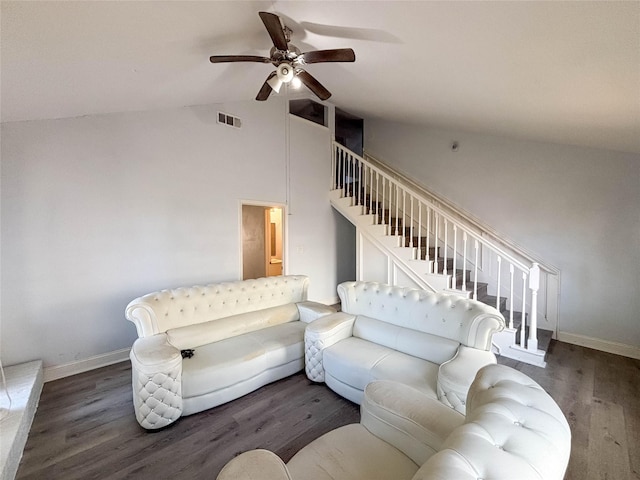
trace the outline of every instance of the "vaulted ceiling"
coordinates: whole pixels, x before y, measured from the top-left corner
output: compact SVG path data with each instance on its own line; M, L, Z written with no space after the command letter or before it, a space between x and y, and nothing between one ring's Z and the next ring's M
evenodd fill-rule
M223 54L268 55L271 43L257 11L276 12L293 31L292 42L302 50L350 47L356 51L356 63L310 65L307 69L333 93L330 102L363 117L534 140L640 153L640 1L612 2L298 1L1 1L1 110L3 122L146 110L253 99L273 66L258 63L210 64L208 56Z

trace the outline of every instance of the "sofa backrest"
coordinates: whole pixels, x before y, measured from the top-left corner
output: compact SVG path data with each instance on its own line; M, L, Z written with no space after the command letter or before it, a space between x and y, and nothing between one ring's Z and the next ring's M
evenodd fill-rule
M459 296L410 288L396 287L374 282L343 282L338 287L338 294L341 300L341 310L352 315L368 317L400 327L447 339L471 347L484 350L490 350L492 335L504 328L504 318L494 307Z
M489 365L479 371L468 393L465 423L453 431L445 441L440 451L430 458L417 472L413 480L441 479L472 480L479 478L533 480L562 480L569 460L571 445L571 431L565 416L551 396L527 375L504 365Z
M228 282L158 291L137 298L130 302L126 309L126 318L135 323L139 337L149 336L172 329L193 325L278 306L306 301L309 281L307 276L297 275L279 276L232 282Z

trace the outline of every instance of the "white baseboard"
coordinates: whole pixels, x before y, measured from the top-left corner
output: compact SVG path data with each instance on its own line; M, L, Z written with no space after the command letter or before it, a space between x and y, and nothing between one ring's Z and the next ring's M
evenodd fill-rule
M558 340L564 342L590 348L605 352L619 355L636 359L640 359L640 347L600 339L581 335L567 332L558 332Z
M91 357L81 360L64 364L44 368L44 381L47 382L95 369L121 362L129 359L130 348L123 349Z

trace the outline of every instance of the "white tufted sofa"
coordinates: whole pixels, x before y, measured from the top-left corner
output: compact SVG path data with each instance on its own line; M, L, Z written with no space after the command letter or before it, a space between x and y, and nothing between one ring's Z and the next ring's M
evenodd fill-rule
M172 423L181 416L196 413L242 396L266 384L304 369L304 330L308 322L334 312L333 308L307 300L308 278L304 276L280 276L159 291L134 299L126 308L126 318L135 324L139 338L134 343L131 353L134 406L137 420L145 429L157 429ZM183 358L181 351L193 350L193 356Z
M371 382L366 388L361 406L361 423L345 426L329 432L303 448L286 464L274 454L265 450L255 450L244 453L229 462L218 475L217 480L480 480L562 480L568 463L571 444L571 432L563 413L551 397L536 383L524 374L503 365L489 365L480 370L469 391L466 417L429 396L409 386L386 380Z
M311 381L324 382L334 391L356 403L361 403L365 386L371 381L383 379L394 380L414 387L464 414L467 391L477 372L484 365L496 363L496 358L490 350L492 335L504 328L504 318L494 307L459 296L391 286L372 282L344 282L337 287L343 311L325 317L308 326L305 333L305 367L307 375Z

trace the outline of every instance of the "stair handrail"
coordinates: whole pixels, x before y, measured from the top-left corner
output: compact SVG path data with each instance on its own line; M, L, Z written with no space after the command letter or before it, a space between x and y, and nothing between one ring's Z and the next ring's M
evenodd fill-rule
M387 235L401 235L406 237L407 233L399 233L398 213L402 211L404 227L404 215L409 215L411 241L408 246L413 247L414 211L414 202L418 203L418 250L420 247L422 205L427 209L427 223L429 223L429 211L433 212L436 218L434 242L436 253L438 249L438 219L444 219L444 266L443 273L447 275L447 225L451 224L453 228L453 272L456 273L456 233L459 228L463 235L463 270L468 262L474 265L473 299L477 300L479 260L478 253L480 246L496 256L497 268L496 309L500 301L501 283L501 263L503 259L509 263L510 277L508 289L510 297L508 335L515 335L514 320L514 296L518 294L514 288L514 271L522 272L521 323L518 348L515 336L510 347L524 349L537 358L543 358L545 352L538 350L537 327L537 302L541 270L546 273L545 289L546 313L552 312L552 316L557 320L557 306L552 299L558 294L557 287L560 273L557 269L543 264L522 249L505 241L457 207L453 206L380 161L370 156L366 159L333 140L331 176L331 190L340 190L340 197L351 197L351 205L365 205L368 200L370 211L376 204L374 216L380 217L380 199L382 206L382 222L386 224L385 215L391 219L393 204L393 191L396 191L396 234L390 228ZM530 294L529 337L525 340L527 290ZM467 237L474 241L475 259L467 259ZM446 288L457 289L457 284L455 280ZM427 257L429 261L429 241L427 236L426 245ZM465 290L465 278L463 274L461 290ZM371 181L367 194L367 176ZM402 208L398 195L402 190ZM405 200L409 197L410 214ZM362 181L362 188L354 188ZM388 185L390 195L385 198ZM550 283L549 279L555 276L556 280ZM386 203L390 206L386 214ZM382 223L378 217L376 224ZM360 203L363 197L365 203Z
M481 244L486 246L508 261L523 272L529 273L534 266L539 263L532 261L530 266L516 258L496 244L476 233L443 209L426 199L419 193L411 189L403 186L403 190L424 203L428 203L432 205L433 210L461 229ZM397 183L397 179L395 179L384 171L342 145L334 141L334 148L341 150L354 159L366 165L382 177L393 183Z
M435 206L433 202L443 205L457 217L462 219L472 225L478 230L490 236L493 241L503 245L513 251L520 257L529 261L532 265L535 264L542 270L553 275L557 275L560 273L559 269L542 261L533 254L514 242L497 233L495 229L480 221L460 207L438 195L431 192L425 187L411 179L407 175L392 167L365 151L364 157L360 157L352 152L342 145L334 141L334 145L336 145L350 154L373 166L384 175L388 178L396 178L418 190L420 194L431 199L430 203ZM481 237L485 243L487 237ZM440 206L439 210L443 210Z

